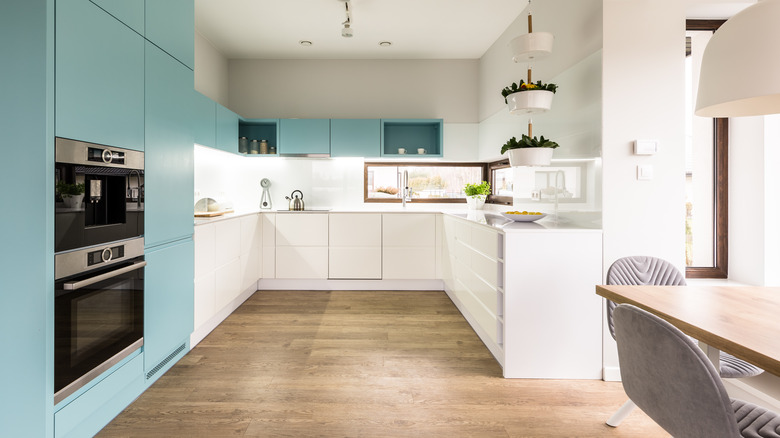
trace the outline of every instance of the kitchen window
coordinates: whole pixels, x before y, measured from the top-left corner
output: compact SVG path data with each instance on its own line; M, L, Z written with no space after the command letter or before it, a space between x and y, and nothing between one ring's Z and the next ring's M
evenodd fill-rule
M513 205L513 188L514 174L513 169L510 165L509 160L502 160L488 164L489 181L491 188L491 195L488 196L487 202L504 205Z
M728 252L728 118L709 118L693 116L702 54L707 43L715 31L725 21L721 20L686 20L686 161L685 165L686 197L686 211L685 226L686 232L685 253L687 278L727 278Z
M408 175L409 186L412 190L412 202L443 203L466 203L463 189L466 183L478 183L487 180L487 165L480 163L365 163L364 170L364 201L382 203L401 203L401 180L405 171Z

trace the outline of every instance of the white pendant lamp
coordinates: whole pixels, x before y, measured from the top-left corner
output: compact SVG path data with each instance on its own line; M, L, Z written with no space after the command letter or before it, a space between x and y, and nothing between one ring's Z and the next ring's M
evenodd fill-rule
M762 0L730 18L713 35L704 51L695 114L704 117L726 117L753 116L780 113L780 0Z

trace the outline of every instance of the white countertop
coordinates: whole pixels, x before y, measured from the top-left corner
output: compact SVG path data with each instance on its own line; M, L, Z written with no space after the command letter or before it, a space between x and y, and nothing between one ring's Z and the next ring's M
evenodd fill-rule
M601 232L601 223L600 216L596 213L562 212L557 220L550 215L535 222L514 222L506 219L497 212L488 210L469 210L465 207L439 206L432 204L405 209L395 205L368 205L364 207L331 209L316 207L301 211L255 209L251 210L237 211L219 216L207 218L194 218L194 226L213 223L223 220L228 220L248 215L261 213L268 214L316 214L363 213L403 214L412 213L440 213L450 215L477 224L500 230L506 233L542 231L546 230L567 231L581 231L588 230Z

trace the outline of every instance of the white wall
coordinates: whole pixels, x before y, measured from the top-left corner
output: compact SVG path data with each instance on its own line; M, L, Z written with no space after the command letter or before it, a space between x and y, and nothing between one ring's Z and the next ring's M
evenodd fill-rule
M205 38L197 32L195 32L194 44L195 44L194 87L198 92L227 107L229 103L228 78L228 60Z
M651 255L669 260L680 269L684 268L685 169L684 140L684 61L685 14L684 3L677 0L604 0L603 39L603 200L604 266L608 267L617 258L633 255ZM646 138L659 140L659 152L652 156L632 156L632 140ZM605 337L605 367L618 366L614 344L607 333ZM650 181L637 181L635 168L639 164L654 165L655 178Z
M478 60L242 60L234 59L229 62L230 108L244 117L253 118L443 118L446 123L478 123L478 103L477 92Z

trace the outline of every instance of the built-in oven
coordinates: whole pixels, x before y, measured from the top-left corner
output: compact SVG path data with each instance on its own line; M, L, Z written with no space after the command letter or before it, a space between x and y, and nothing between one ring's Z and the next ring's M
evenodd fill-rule
M143 346L144 257L144 242L143 237L75 250L55 255L55 349L54 356L55 404L61 401L95 378Z
M55 253L141 236L144 234L144 152L107 146L56 137L55 144Z

